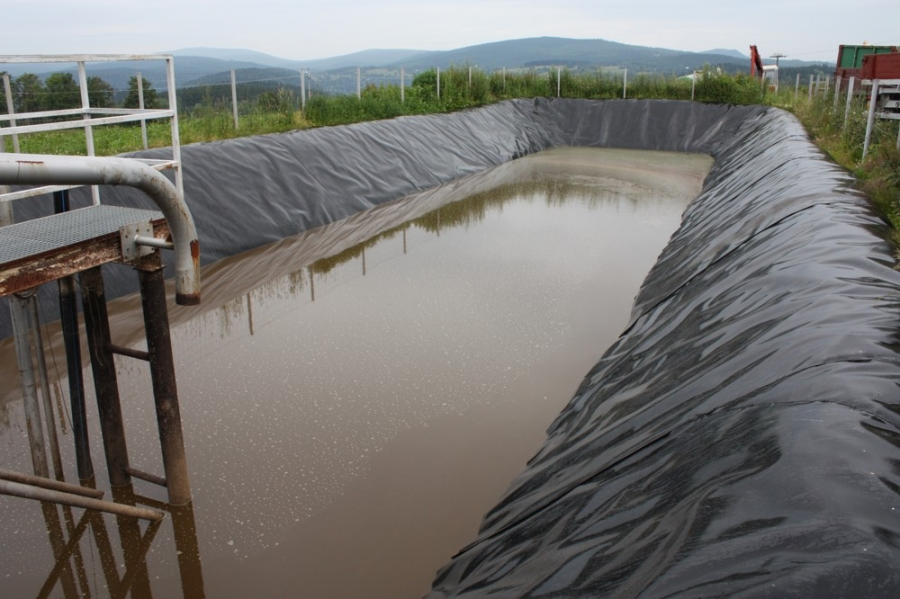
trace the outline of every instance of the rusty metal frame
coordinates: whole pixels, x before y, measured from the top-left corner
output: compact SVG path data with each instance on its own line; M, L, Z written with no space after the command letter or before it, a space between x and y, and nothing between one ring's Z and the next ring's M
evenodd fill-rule
M199 243L195 226L189 210L180 191L163 175L151 167L141 162L125 158L62 156L16 154L0 154L0 185L58 184L73 185L122 185L134 187L146 193L157 205L165 216L171 234L175 252L175 270L176 302L182 305L196 305L200 300ZM102 246L92 248L92 253L100 254ZM117 256L121 254L121 248L116 245ZM60 263L58 254L53 258ZM77 253L70 257L77 260Z
M121 257L119 233L115 232L76 244L61 251L49 252L0 265L0 297L16 293L75 274L90 268L117 261ZM169 236L169 230L164 218L153 221L155 238L166 240Z

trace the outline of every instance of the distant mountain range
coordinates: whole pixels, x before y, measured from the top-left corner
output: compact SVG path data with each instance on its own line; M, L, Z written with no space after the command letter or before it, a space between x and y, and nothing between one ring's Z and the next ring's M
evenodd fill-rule
M385 49L373 49L335 57L305 61L285 59L250 50L196 47L164 52L179 57L204 57L233 62L253 63L257 66L265 66L295 70L303 68L320 71L351 67L377 67L395 64L414 56L429 54L432 52L419 50Z
M540 37L504 41L466 47L448 51L434 51L391 49L375 49L331 58L312 60L289 60L250 50L213 48L188 48L164 52L175 56L176 83L181 87L230 81L230 70L235 69L238 80L296 77L300 69L308 69L314 73L324 73L360 67L369 71L376 70L397 72L402 67L409 73L430 68L471 65L489 71L505 68L512 70L547 67L561 67L576 69L615 67L635 73L642 72L676 74L701 68L705 65L719 66L731 72L749 70L749 57L736 50L716 49L704 52L686 52L678 50L631 45L599 39L575 39L551 37ZM161 62L133 62L88 64L88 75L101 77L117 89L126 89L130 78L137 70L157 88L165 87L165 65ZM14 77L26 72L42 75L60 71L75 72L74 65L48 64L24 65L0 65ZM782 66L813 66L821 63L781 60Z
M750 60L750 57L736 50L732 49L723 49L719 48L701 52L701 54L711 54L729 56L740 59L748 61Z

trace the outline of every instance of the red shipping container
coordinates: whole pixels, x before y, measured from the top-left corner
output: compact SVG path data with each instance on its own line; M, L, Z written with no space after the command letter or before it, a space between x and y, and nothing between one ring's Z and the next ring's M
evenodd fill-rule
M869 80L878 79L882 80L889 79L900 79L900 52L885 54L877 54L869 55L864 57L860 77L865 80Z

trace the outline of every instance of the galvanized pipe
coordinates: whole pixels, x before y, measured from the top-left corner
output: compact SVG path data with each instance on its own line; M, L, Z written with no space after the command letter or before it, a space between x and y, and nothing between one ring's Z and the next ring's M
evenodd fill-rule
M174 244L165 240L147 236L135 235L133 240L136 245L163 249L174 250Z
M165 216L174 241L176 258L175 265L176 303L184 305L197 305L200 299L199 241L189 209L178 189L160 173L147 165L131 159L107 157L90 157L17 154L0 154L0 184L19 185L67 184L76 185L125 185L140 189L153 199Z
M164 517L164 513L155 510L125 505L58 491L36 487L5 480L0 480L0 494L49 502L105 512L123 516L153 521L159 521Z

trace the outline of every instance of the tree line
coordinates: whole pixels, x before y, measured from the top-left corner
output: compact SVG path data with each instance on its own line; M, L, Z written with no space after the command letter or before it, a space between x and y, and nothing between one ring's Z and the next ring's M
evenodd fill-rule
M70 73L57 72L51 74L44 80L32 73L25 73L16 78L10 77L10 83L15 113L36 112L80 108L82 104L79 84ZM120 106L116 102L116 90L107 82L100 77L89 76L86 81L90 108L107 108L119 106L124 108L139 108L138 80L136 76L130 77L127 92ZM142 79L144 108L159 108L162 104L162 99L147 79ZM0 113L6 114L6 102L0 102ZM0 77L7 74L0 70Z

